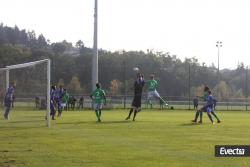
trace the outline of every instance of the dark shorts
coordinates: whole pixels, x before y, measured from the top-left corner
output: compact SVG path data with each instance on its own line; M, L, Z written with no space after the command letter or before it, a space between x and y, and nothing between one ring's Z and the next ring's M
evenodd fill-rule
M134 96L132 104L132 107L140 108L141 106L141 95L139 96Z
M50 103L50 112L51 114L55 114L56 113L56 109L53 103Z
M11 107L11 101L12 103L11 99L9 99L5 98L4 102L4 106L7 107Z

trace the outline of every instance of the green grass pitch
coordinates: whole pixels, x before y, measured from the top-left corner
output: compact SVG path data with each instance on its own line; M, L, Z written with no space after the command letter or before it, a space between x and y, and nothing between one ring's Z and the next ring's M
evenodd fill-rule
M45 128L44 112L36 111L26 111L20 110L14 110L10 113L11 119L8 121L0 119L0 167L82 167L188 167L250 167L250 157L246 158L216 158L214 155L214 146L217 144L237 144L245 145L250 144L250 112L217 112L223 123L212 125L204 113L204 125L196 125L189 123L194 116L194 111L172 111L144 110L139 113L135 122L124 120L129 110L107 110L102 113L102 123L97 123L94 112L93 111L71 112L63 112L62 118L60 118L55 121L51 121L51 129Z

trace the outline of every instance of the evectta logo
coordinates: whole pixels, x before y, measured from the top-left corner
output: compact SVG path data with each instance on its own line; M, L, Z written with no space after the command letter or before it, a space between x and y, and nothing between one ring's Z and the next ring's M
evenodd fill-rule
M220 155L228 155L226 154L231 155L244 155L245 151L245 149L238 149L240 148L233 149L229 148L231 149L226 149L225 147L221 147L220 150Z
M246 157L250 156L250 145L216 145L215 148L215 156L218 157Z

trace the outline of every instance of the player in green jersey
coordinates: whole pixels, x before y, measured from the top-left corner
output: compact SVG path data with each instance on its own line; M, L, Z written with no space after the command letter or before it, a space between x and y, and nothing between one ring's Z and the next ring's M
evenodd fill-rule
M67 93L67 89L64 89L64 93L62 99L62 103L63 109L64 109L68 110L69 100L69 96L70 98L68 91Z
M148 94L147 99L149 104L152 106L151 100L153 97L157 98L161 101L166 105L168 105L166 101L160 96L156 89L156 88L158 84L158 82L154 79L154 75L152 75L154 74L150 75L150 80L147 81L146 84L148 88Z
M90 97L94 102L94 106L95 112L97 119L98 122L101 122L101 113L103 101L105 106L106 104L106 96L104 90L101 89L101 84L99 83L96 84L96 89L91 93Z

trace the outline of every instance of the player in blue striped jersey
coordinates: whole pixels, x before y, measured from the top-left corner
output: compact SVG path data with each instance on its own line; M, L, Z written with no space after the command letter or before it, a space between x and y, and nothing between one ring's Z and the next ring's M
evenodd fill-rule
M13 98L15 86L15 83L14 82L12 83L11 84L7 90L7 91L4 98L4 104L5 110L4 115L4 119L8 120L9 118L9 114Z

